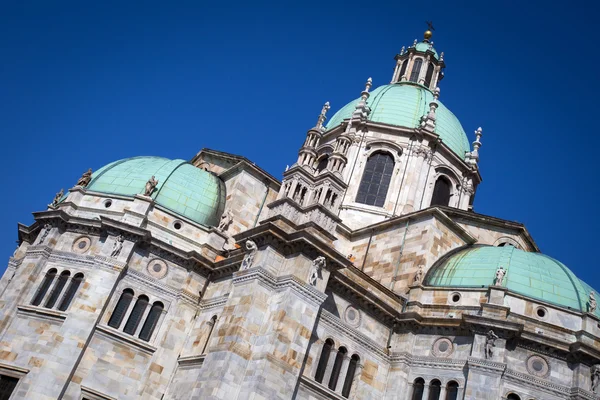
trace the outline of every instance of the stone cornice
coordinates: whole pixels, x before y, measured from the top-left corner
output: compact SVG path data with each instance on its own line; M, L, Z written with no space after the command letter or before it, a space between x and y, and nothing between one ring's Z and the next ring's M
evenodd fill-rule
M233 279L233 285L240 285L256 280L261 284L271 290L279 292L287 289L291 289L304 299L318 308L326 299L327 295L321 292L314 287L306 284L293 275L287 275L279 277L271 274L263 268L258 266L242 271L234 272Z
M158 349L147 342L141 340L133 336L126 334L111 327L103 325L96 325L96 332L103 336L134 347L143 352L147 354L151 355Z
M205 360L206 356L206 354L200 354L202 355L197 355L181 357L178 358L178 362L180 366L181 367L185 367L189 368L194 367L198 367L198 368L202 366Z
M502 320L475 315L462 314L462 324L474 332L481 334L485 334L489 329L493 329L496 333L501 335L505 338L518 337L522 334L524 326L523 324Z
M504 363L490 361L483 359L472 357L468 357L466 365L470 369L478 370L483 371L490 373L497 374L503 374L506 369L507 365Z
M26 305L17 305L17 315L30 316L61 323L67 318L67 313L51 309L41 307Z
M223 308L225 305L229 297L229 293L227 293L227 294L213 298L209 299L203 299L200 303L200 308L202 311L209 310L215 308Z
M507 368L504 373L503 377L506 381L516 383L520 386L526 385L528 386L532 386L539 390L540 388L546 391L559 396L572 393L570 387L554 383L551 381L538 378L531 375L515 371Z
M414 366L434 368L440 368L456 370L462 370L465 365L465 360L458 360L450 358L415 356L406 352L400 352L398 353L394 352L389 356L392 366L403 364L410 367Z

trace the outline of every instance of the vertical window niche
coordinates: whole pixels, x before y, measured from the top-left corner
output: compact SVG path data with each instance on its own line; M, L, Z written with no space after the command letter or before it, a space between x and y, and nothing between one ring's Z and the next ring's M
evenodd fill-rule
M391 179L394 169L394 158L389 153L383 152L375 152L368 158L359 187L355 202L380 207L384 206Z

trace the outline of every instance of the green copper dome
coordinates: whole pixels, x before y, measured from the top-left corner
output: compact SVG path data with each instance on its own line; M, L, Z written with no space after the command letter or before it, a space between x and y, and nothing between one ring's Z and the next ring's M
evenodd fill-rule
M411 83L402 83L381 86L372 91L367 103L371 110L367 120L416 129L420 125L421 117L429 112L429 105L433 99L433 94L423 86ZM439 106L436 112L437 119L435 131L446 145L462 159L470 147L466 134L457 118L438 100ZM339 110L331 119L327 125L327 129L333 128L352 115L359 100L355 99Z
M158 180L158 184L151 196L157 204L191 220L204 225L212 226L217 225L225 205L226 190L223 182L216 176L211 173L198 168L183 160L170 160L165 158L144 156L120 160L107 165L93 173L91 182L86 188L91 191L128 196L133 196L144 193L146 183L153 175Z
M590 292L595 291L588 285L579 279L561 262L540 253L527 252L508 245L503 247L484 246L480 247L473 247L462 250L441 261L430 270L425 279L425 285L441 287L476 287L489 286L494 283L496 270L501 266L507 271L502 284L510 290L525 296L561 306L585 312L588 310L588 301ZM598 309L595 314L600 316Z

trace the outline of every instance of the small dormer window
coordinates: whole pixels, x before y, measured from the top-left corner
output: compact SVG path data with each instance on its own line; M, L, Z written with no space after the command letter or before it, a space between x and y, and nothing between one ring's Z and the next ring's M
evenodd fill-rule
M416 58L413 63L413 66L411 72L410 79L408 79L412 82L417 82L419 77L421 66L422 68L422 59L418 58Z
M398 81L399 80L401 80L404 75L405 75L408 63L408 59L407 59L403 61L400 72Z
M427 71L424 84L426 87L430 87L431 82L434 70L434 65L431 63L429 63L427 70Z

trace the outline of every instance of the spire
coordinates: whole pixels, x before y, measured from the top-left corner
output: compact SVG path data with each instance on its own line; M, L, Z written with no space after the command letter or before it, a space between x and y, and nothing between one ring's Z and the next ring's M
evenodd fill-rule
M319 116L318 119L317 123L315 127L318 130L323 130L323 123L325 122L326 118L327 111L330 109L330 104L331 103L327 102L323 105L323 107Z
M478 151L482 144L480 140L480 139L482 135L482 129L480 126L475 132L476 139L475 140L472 144L473 144L473 151L469 152L467 152L465 159L467 163L476 167L479 160L479 155Z
M405 46L402 46L400 53L400 55L403 55L405 51Z
M440 92L439 86L435 88L433 95L433 99L429 105L430 108L428 113L422 117L422 121L420 127L425 130L432 133L435 131L436 125L436 111L439 105L438 101Z
M373 78L369 77L365 85L365 89L361 93L361 98L358 103L355 110L352 115L352 119L366 120L367 117L370 111L369 107L367 105L367 101L370 95L369 91L372 86L372 79Z

